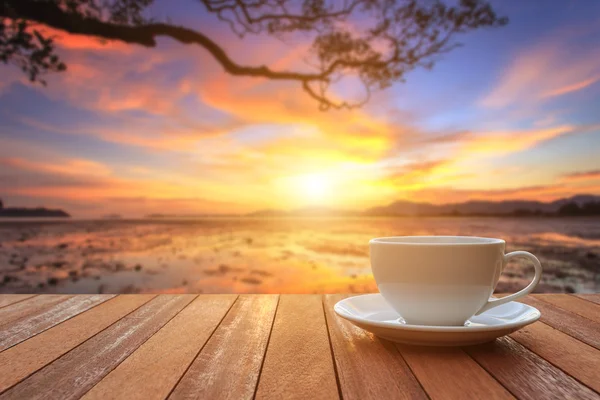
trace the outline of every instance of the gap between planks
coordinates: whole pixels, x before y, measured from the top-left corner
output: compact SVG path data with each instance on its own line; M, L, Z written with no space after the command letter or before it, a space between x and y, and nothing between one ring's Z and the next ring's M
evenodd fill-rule
M551 349L547 347L543 347L533 348L536 343L525 337L513 337L524 332L527 327L520 331L516 332L511 335L512 339L499 339L503 342L494 350L496 359L501 355L501 360L500 365L497 361L483 365L475 356L471 356L489 375L496 379L501 383L507 381L507 372L502 363L507 361L506 352L506 347L514 349L516 345L516 353L521 353L525 350L525 361L520 359L521 363L519 368L531 369L531 365L538 364L538 370L543 372L543 378L537 378L541 384L551 378L563 382L566 386L562 394L577 395L584 397L591 397L590 392L580 388L582 383L594 389L598 390L598 386L594 386L593 375L594 368L587 376L585 367L578 372L573 362L576 361L577 355L572 353L571 349L575 348L579 351L583 351L587 347L594 352L588 354L587 364L583 362L582 368L590 362L599 361L592 356L599 351L574 336L562 331L558 328L538 322L544 329L553 331L553 335L548 334L551 339L550 343L555 344L557 341L564 345L558 348L556 353L541 354L542 350L550 351ZM333 314L333 303L328 305L326 300L328 296L321 296L321 311L324 315L325 328L327 333L327 340L329 344L329 355L333 364L333 373L335 377L338 394L341 398L343 391L343 384L340 375L346 372L338 370L338 363L335 356L334 342L335 328L332 323L328 318L328 313L332 315L335 319L340 318ZM276 319L279 314L281 302L281 297L278 297L278 301L271 321L270 330L266 342L254 390L253 396L257 396L263 376L262 375L265 370L265 366L275 327ZM206 346L221 325L222 321L225 320L237 301L236 299L223 316L187 367L173 387L172 392L176 388L187 373L189 369ZM532 304L536 301L543 303L543 308L550 307L555 310L561 310L573 316L573 311L568 310L540 299L538 295L534 295ZM39 335L40 337L49 332L89 312L116 299L115 298L99 305L55 326ZM175 319L175 315L172 319L160 328L135 350L129 356L134 356L144 345ZM416 376L415 371L401 354L401 351L397 351L408 367L410 375ZM513 387L514 393L526 398L526 393L521 392ZM575 315L577 320L588 320L585 316ZM119 368L122 364L118 364L108 373L111 374ZM595 303L580 299L593 307L598 307ZM194 300L182 308L176 315L183 312ZM539 359L545 361L548 365L539 365ZM469 348L464 349L470 354L477 354L475 350L469 352ZM16 305L29 299L29 298L20 300L22 301L11 303ZM573 382L564 378L564 375L572 377ZM423 387L421 380L417 376L416 381ZM14 347L26 344L28 340ZM98 385L105 379L102 379L95 384ZM35 336L29 340L35 340ZM556 397L561 393L555 393ZM554 340L555 336L560 339ZM124 363L129 359L126 357ZM533 359L530 355L534 355ZM573 381L579 384L574 384Z
M155 297L157 295L120 295L74 317L5 351L0 353L0 394L30 376L37 371L67 353L71 351L111 326Z
M77 347L67 353L7 391L0 396L1 399L78 399L145 342L157 331L166 324L197 296L189 295L160 295ZM87 372L82 376L81 371Z
M258 372L257 380L252 398L256 399L262 374L268 349L271 339L275 323L279 310L282 295L278 295L276 304L268 336L266 340L266 344L264 350L262 360Z
M252 398L255 392L261 366L264 359L264 353L275 313L279 295L241 295L227 314L197 357L192 363L170 395L169 399L174 399L194 397L211 398Z
M600 393L600 381L598 378L598 371L600 371L600 351L591 346L548 325L540 321L530 325L508 335L513 339L553 365L559 368L582 383Z
M280 297L278 306L264 360L255 398L262 399L284 398L293 399L303 399L307 398L322 399L334 399L338 397L338 389L330 349L330 345L322 303L322 295L299 295L287 294Z
M222 295L216 294L199 296L192 301L171 320L156 332L143 344L84 395L83 399L89 400L94 399L125 398L130 399L164 399L169 395L215 331L238 297L237 295Z
M10 305L11 306L0 308L0 329L3 329L8 326L13 322L27 317L33 314L42 312L70 298L74 297L74 295L41 295L28 298Z
M327 320L326 301L325 303L326 296L325 294L321 295L322 301L323 316L325 320L325 324L327 331L327 335L329 343L330 352L330 356L332 361L338 393L338 398L343 399L342 393L342 389L341 387L339 374L336 361L335 360L334 350L333 347L329 323Z
M574 294L572 295L593 303L596 304L600 305L600 293L597 293L593 294Z
M17 303L36 296L35 294L3 294L5 295L0 295L0 308L1 308Z
M535 399L540 398L562 400L566 398L591 399L599 399L597 393L564 371L509 337L501 337L492 342L480 345L464 347L463 349L480 365L516 397L520 399Z
M71 297L48 308L43 308L19 319L12 321L9 326L4 326L0 333L0 352L26 340L43 332L99 305L115 297L115 295L97 295L84 295Z
M333 309L334 304L349 295L325 295L325 310L329 334L343 398L347 400L354 399L375 399L386 398L409 399L427 399L428 396L394 345L390 342L380 339L336 315Z
M187 373L192 365L198 357L207 344L211 339L216 331L223 321L231 311L231 310L237 302L239 298L239 295L236 295L236 297L227 311L223 316L215 328L210 334L210 335L197 353L193 358L184 371L170 390L168 394L165 398L166 399L170 397L175 389L179 384L183 378Z
M528 304L538 309L542 314L540 320L545 323L595 348L600 350L600 323L587 318L539 299L535 296L527 296L519 300L524 303ZM596 307L593 303L585 302L586 306Z
M573 296L569 294L537 294L535 298L560 308L598 323L600 323L600 306L592 302L579 297Z

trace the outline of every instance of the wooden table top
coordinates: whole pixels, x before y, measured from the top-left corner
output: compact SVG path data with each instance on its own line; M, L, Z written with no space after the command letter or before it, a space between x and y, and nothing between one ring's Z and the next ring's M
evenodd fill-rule
M242 398L359 399L416 398L420 399L475 398L600 399L600 294L580 295L550 294L528 296L524 301L542 311L541 320L493 343L463 348L424 348L399 345L379 339L336 316L332 306L346 295L137 295L0 295L0 399L59 399L82 398L89 399Z

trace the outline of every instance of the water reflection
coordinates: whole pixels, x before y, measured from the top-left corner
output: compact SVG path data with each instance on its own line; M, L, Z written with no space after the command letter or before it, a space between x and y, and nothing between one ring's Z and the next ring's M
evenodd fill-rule
M472 235L505 238L508 252L519 249L532 252L540 258L546 270L537 291L550 292L583 292L600 290L600 219L564 219L436 218L358 218L354 219L310 219L163 221L74 221L62 223L4 223L0 225L0 292L123 293L141 292L200 293L294 293L375 292L376 288L369 267L367 242L371 237L396 235ZM515 291L530 280L531 269L521 260L507 265L497 289L502 292Z

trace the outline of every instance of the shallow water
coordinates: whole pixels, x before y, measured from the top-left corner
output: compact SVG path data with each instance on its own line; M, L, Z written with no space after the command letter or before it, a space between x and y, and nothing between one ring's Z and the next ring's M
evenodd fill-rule
M447 218L258 219L228 219L164 221L160 220L130 221L125 220L0 222L0 293L38 292L43 293L135 293L139 292L202 293L304 293L371 292L376 291L368 260L368 240L373 237L397 235L464 235L498 237L507 240L507 251L526 250L538 255L544 267L544 274L537 292L587 292L600 291L600 218ZM497 288L499 292L514 291L526 285L533 272L524 261L508 264Z

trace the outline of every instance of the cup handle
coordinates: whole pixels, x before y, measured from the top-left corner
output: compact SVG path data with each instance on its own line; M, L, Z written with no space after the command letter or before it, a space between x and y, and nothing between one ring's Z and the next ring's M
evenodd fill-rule
M540 262L537 257L530 253L525 251L516 251L504 255L504 266L510 258L520 257L527 258L532 262L535 269L535 276L529 285L520 291L502 298L488 300L486 303L475 315L479 315L484 312L490 309L517 299L530 293L537 285L541 277L542 271L542 267Z

